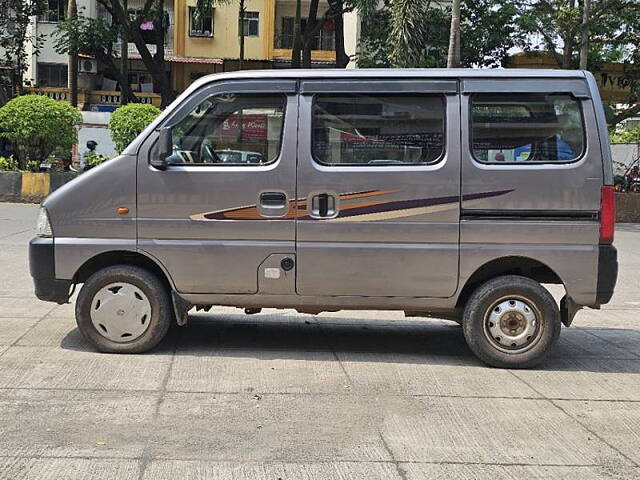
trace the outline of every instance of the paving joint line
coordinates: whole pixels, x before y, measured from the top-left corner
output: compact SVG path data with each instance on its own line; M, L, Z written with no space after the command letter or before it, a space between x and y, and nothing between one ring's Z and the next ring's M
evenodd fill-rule
M165 398L168 382L172 373L179 341L182 335L182 330L179 331L174 340L172 351L172 355L165 375L159 389L156 403L154 408L154 412L152 417L152 421L157 424L157 420L160 408ZM148 439L143 449L140 459L139 471L138 476L138 480L143 480L148 464L154 460L150 453L151 440Z
M606 445L625 459L634 467L639 468L640 464L639 464L615 446L601 436L575 417L571 415L557 403L557 400L553 400L549 398L525 380L519 376L512 370L506 370L532 390L540 395L558 410L585 430L596 438L601 442Z
M394 464L393 460L375 460L371 459L353 460L338 459L332 460L319 459L305 460L292 460L270 461L248 460L241 458L214 458L208 457L204 458L192 457L163 457L153 459L151 461L219 463L237 463L257 465L272 465L285 464L302 465L314 463L319 464ZM579 464L552 463L490 462L456 461L451 460L445 461L397 460L396 462L401 465L454 465L524 467L528 466L543 467L601 468L608 465L595 463ZM8 455L0 454L0 458L21 459L63 459L86 460L114 460L137 461L143 460L141 456L126 457L118 456L99 456L77 455L62 456L50 455ZM628 466L624 468L635 469L638 467Z
M589 398L583 397L577 398L517 396L494 396L472 395L442 394L410 394L388 393L382 395L378 392L368 393L359 393L338 391L334 392L307 392L303 391L297 392L251 391L217 391L195 390L173 390L167 389L164 394L171 394L233 396L256 395L254 394L280 396L312 396L316 397L320 396L349 397L368 397L377 398L381 397L396 398L444 398L490 400L515 400L538 401L561 401L607 403L626 403L633 404L640 403L640 399L623 399ZM87 388L63 387L0 387L0 393L4 391L43 391L96 393L141 394L157 394L160 390L148 389Z
M334 358L337 362L346 378L352 391L355 390L355 384L346 369L343 363L337 354L336 350L329 338L329 337L318 319L316 315L312 315L313 320L314 318L315 325L320 331L323 337L325 342L329 347L329 348L332 353Z
M384 448L387 453L391 459L391 462L394 466L398 475L401 480L407 480L407 474L406 470L404 470L396 459L383 434L381 430L379 430L378 433Z

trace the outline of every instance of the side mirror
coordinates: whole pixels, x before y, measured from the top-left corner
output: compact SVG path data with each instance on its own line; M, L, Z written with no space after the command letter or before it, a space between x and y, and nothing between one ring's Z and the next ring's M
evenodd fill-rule
M159 129L158 149L156 157L151 159L150 164L154 167L161 170L165 170L168 166L167 159L173 153L172 132L171 127L164 127Z

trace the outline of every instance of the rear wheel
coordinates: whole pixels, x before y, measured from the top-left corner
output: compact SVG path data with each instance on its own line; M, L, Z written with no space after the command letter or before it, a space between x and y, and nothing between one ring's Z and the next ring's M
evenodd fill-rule
M463 318L463 329L465 338L470 348L481 360L492 366L504 368L526 368L536 365L547 356L557 341L560 333L561 324L558 306L549 292L537 282L525 277L510 275L495 278L481 285L472 295L466 305Z
M166 287L155 275L139 267L124 265L117 265L100 270L88 278L79 294L76 304L76 319L79 330L99 351L118 353L139 353L152 349L164 338L173 319L171 303Z

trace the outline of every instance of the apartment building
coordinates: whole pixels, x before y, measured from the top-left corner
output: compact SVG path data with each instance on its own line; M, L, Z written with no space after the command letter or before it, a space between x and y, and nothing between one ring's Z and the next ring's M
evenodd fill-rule
M216 2L209 12L196 9L196 0L165 0L165 55L167 71L177 92L183 91L188 85L201 76L212 73L239 69L240 46L239 29L239 1ZM296 0L246 0L243 23L245 52L243 68L289 68L292 51ZM45 39L44 44L38 52L31 49L29 67L25 79L40 92L57 88L59 98L66 98L65 88L67 84L67 56L59 54L54 49L56 24L66 17L67 0L48 0L48 11L33 20L31 28ZM93 99L91 103L117 104L118 83L107 76L91 57L80 60L80 88L89 91L106 92ZM323 25L312 41L312 63L314 68L332 67L335 63L335 25L330 21ZM153 90L152 80L141 60L135 44L128 43L129 81L135 91L152 96ZM345 47L348 54L355 54L359 36L360 20L357 12L345 14ZM86 16L108 18L108 14L96 0L77 0L79 10ZM155 54L155 38L153 34L153 18L141 25L150 52ZM143 8L144 0L128 0L127 7L133 15ZM307 17L310 0L302 0L302 17ZM327 0L320 0L319 17L328 9ZM115 45L114 51L120 52L120 45ZM154 98L149 103L157 103Z

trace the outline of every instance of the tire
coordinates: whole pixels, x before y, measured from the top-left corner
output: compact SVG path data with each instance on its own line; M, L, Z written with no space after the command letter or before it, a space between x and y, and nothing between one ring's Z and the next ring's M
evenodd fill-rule
M143 268L127 265L117 265L102 269L90 276L83 286L78 296L75 309L77 326L82 334L98 351L113 353L142 353L154 348L162 341L174 319L172 304L166 287L156 276Z
M509 275L492 279L481 285L471 296L466 304L463 316L463 330L465 339L469 347L477 357L490 366L502 368L527 368L537 365L546 358L558 340L561 328L560 311L552 295L536 281L521 276Z

